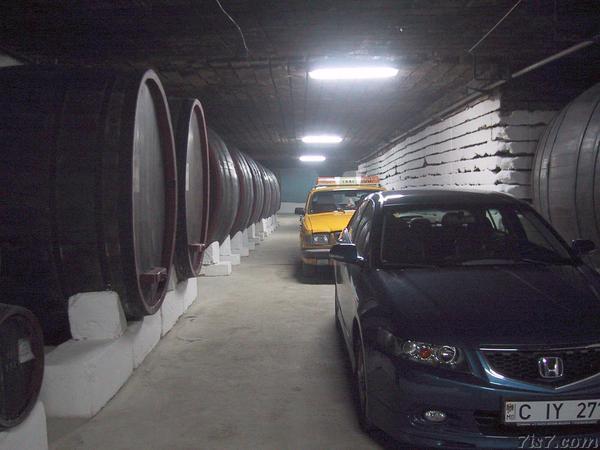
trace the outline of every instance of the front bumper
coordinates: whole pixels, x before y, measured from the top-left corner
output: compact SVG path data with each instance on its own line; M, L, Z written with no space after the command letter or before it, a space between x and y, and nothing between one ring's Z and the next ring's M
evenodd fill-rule
M314 248L306 249L302 249L301 254L302 262L309 265L326 266L333 265L329 257L330 246L326 247Z
M543 393L492 385L485 379L465 374L453 374L449 377L441 376L439 371L419 367L412 363L393 362L386 356L373 350L367 360L369 387L369 416L375 425L396 439L417 448L435 447L458 448L536 448L540 438L552 443L549 448L574 448L577 441L580 448L600 448L600 428L596 425L538 426L520 427L510 426L502 424L502 408L506 400L563 400L600 398L600 386L555 394ZM424 412L431 409L444 411L447 415L446 421L438 424L427 422L423 417Z

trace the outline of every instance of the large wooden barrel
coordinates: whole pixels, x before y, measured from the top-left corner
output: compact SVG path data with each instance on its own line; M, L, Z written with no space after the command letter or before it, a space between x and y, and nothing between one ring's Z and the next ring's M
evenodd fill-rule
M547 127L537 146L534 163L532 185L534 206L559 232L568 241L578 238L591 239L600 247L600 82L571 102L561 111Z
M224 141L214 131L209 128L208 132L209 144L211 188L210 199L210 210L209 229L207 243L218 242L221 244L229 234L237 214L239 201L239 183L234 164L229 151Z
M255 160L248 156L249 165L252 173L252 177L254 196L254 200L252 208L252 212L247 227L259 221L260 220L265 200L265 189L261 171L259 165Z
M269 217L269 212L272 207L273 191L273 187L266 168L260 164L259 166L264 187L264 204L260 215L260 219L263 219Z
M253 175L249 164L246 155L236 149L231 149L230 152L235 167L239 182L239 200L238 209L235 220L230 231L231 236L235 235L237 232L242 231L248 227L253 210L254 200L254 183L252 177Z
M208 139L203 109L199 101L195 99L169 99L175 140L178 174L178 210L174 265L178 279L183 280L197 276L201 268L203 251L207 243L209 214L210 184Z
M165 295L174 250L176 211L176 176L174 144L168 107L161 83L153 71L124 74L106 71L34 66L20 66L0 70L0 140L2 148L0 187L4 199L0 206L1 302L22 305L32 310L41 321L47 343L56 344L70 338L67 313L67 300L73 294L90 291L114 290L119 294L128 319L139 319L158 310Z
M281 201L280 188L277 178L272 170L268 169L267 170L268 177L272 187L272 192L271 207L268 213L269 217L275 214L280 208Z
M35 404L41 387L44 367L44 352L42 332L37 320L31 312L24 308L0 303L0 430L12 427L22 422L27 416Z

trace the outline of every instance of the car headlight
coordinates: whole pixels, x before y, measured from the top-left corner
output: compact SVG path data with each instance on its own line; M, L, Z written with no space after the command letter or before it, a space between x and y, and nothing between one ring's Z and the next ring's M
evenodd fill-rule
M417 341L398 338L388 330L380 327L377 331L376 340L377 346L385 353L402 359L434 366L464 371L468 371L468 365L465 359L463 351L457 347L449 345L443 345L433 344Z
M329 234L327 233L316 233L312 235L312 244L329 244Z

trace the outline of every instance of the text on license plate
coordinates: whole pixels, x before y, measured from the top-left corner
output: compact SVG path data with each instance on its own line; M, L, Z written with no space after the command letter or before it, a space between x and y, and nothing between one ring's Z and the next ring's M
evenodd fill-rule
M600 399L595 399L591 400L544 401L509 401L505 402L504 413L504 422L518 425L537 424L548 424L593 423L600 420Z

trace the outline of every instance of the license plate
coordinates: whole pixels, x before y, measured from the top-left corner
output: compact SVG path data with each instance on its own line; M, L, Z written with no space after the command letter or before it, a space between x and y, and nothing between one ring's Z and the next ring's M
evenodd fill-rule
M317 259L316 261L317 265L329 265L330 263L331 262L327 259Z
M600 421L600 399L592 399L590 400L543 401L506 401L504 407L504 423L518 425L563 425L578 423L595 423Z

